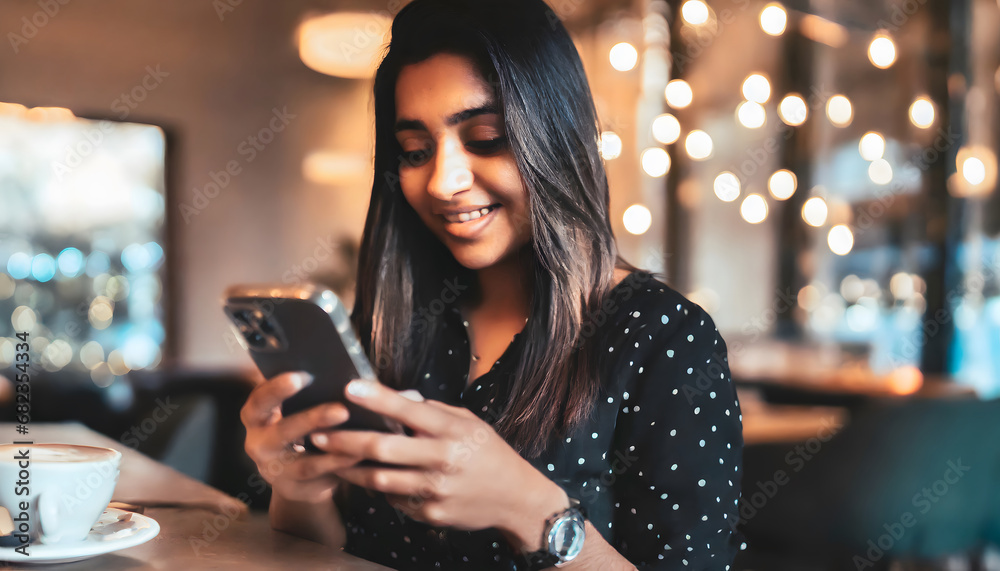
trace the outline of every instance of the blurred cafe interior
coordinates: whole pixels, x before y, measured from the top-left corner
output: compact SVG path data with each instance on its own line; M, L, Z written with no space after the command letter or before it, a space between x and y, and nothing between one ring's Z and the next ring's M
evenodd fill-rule
M1000 1L984 0L549 0L577 44L597 104L615 235L624 259L652 272L710 312L726 340L743 411L745 449L740 516L746 543L738 569L1000 569L1000 201L996 192L1000 129ZM222 293L231 283L312 281L332 289L352 308L357 256L372 184L371 78L399 0L217 0L205 2L7 0L0 7L0 325L0 421L14 423L15 332L31 333L32 423L64 423L110 439L248 506L239 523L266 532L267 493L244 451L239 409L260 376L220 307Z

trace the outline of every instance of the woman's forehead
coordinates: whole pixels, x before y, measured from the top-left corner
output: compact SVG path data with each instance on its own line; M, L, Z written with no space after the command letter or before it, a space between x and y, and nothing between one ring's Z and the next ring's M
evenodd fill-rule
M396 85L395 93L397 117L401 119L414 118L418 115L430 114L442 118L467 110L487 106L495 102L494 94L470 58L451 54L438 54L423 61L405 66L401 69Z

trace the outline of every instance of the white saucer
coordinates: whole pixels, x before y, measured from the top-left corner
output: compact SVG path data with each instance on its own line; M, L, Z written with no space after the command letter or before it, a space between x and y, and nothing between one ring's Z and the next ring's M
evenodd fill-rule
M76 543L45 545L37 543L28 545L28 556L23 555L11 547L0 547L0 561L15 562L23 564L65 563L82 560L145 543L159 533L160 527L156 521L146 516L113 508L107 508L84 540Z

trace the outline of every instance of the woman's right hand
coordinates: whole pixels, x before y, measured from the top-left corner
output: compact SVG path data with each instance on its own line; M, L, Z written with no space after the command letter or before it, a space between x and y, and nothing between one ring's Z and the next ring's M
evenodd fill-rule
M360 459L328 453L308 454L294 451L291 444L302 440L310 434L345 422L350 414L342 403L324 403L285 418L281 413L281 403L311 382L311 377L308 373L297 371L279 374L254 388L241 410L241 419L246 429L245 451L256 464L261 475L271 486L275 493L288 500L318 503L330 500L339 480L332 472L356 464Z

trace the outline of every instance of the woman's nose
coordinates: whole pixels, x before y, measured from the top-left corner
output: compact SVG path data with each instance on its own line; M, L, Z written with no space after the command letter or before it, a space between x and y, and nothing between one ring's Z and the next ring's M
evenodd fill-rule
M468 156L462 147L460 142L452 140L445 140L439 146L434 158L433 172L428 183L428 193L442 200L450 200L453 194L471 187L473 179Z

